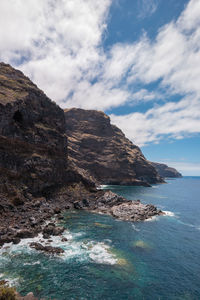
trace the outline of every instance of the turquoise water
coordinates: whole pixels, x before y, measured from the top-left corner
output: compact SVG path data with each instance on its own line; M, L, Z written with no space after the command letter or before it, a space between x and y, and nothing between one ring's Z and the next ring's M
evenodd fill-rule
M168 184L156 185L150 188L144 187L124 187L114 186L110 187L113 191L130 199L139 199L146 203L153 203L163 210L169 212L167 216L155 218L147 222L133 223L120 221L107 216L93 214L77 211L65 214L64 224L66 228L65 236L69 238L67 242L62 242L59 237L54 238L50 244L62 247L66 252L60 257L50 257L30 249L28 239L15 246L7 245L0 251L0 277L8 279L23 295L32 290L39 297L46 296L47 299L141 299L200 299L200 177L185 177L177 180L169 180Z

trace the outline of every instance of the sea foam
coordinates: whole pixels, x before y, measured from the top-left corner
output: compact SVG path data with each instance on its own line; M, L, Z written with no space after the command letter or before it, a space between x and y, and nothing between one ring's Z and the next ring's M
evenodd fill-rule
M70 260L75 260L81 262L87 262L102 264L113 264L117 263L117 258L116 260L115 255L110 252L110 248L109 244L112 242L107 240L102 242L83 240L84 232L72 233L66 230L62 236L52 236L47 240L43 238L42 234L38 234L38 236L33 238L22 239L19 244L13 245L12 243L6 244L0 249L0 254L5 254L7 255L1 255L0 265L10 261L16 255L24 254L24 253L32 255L34 253L38 253L38 251L30 247L30 244L34 242L40 243L44 246L61 247L64 251L64 253L54 257L55 259ZM36 262L31 263L28 261L24 262L24 265L32 264L38 264L41 262L37 260ZM67 239L67 241L64 240L63 237ZM47 253L43 255L48 255ZM82 237L82 239L79 238Z
M170 211L163 211L165 214L165 216L176 217L175 213Z

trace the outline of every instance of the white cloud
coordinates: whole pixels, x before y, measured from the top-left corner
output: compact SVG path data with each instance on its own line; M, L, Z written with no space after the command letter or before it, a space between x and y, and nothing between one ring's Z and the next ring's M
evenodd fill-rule
M177 103L169 102L164 105L159 107L155 107L149 110L145 113L132 113L128 115L121 116L111 115L111 121L122 129L130 139L140 146L146 145L147 143L158 142L164 137L169 139L173 138L176 139L180 139L193 134L200 133L200 103L199 99L195 99L189 97L182 100Z
M99 68L104 58L100 45L106 26L106 19L111 2L111 0L99 0L95 1L91 0L46 0L42 1L38 0L15 0L11 1L3 0L0 3L1 18L0 21L0 56L1 60L17 65L21 69L35 81L48 95L59 103L63 103L70 93L76 91L76 87L83 80L89 81L99 74Z
M125 104L134 105L142 101L152 101L152 103L177 94L183 96L178 103L163 103L143 113L133 113L126 116L112 116L112 121L119 125L130 138L141 145L154 142L166 137L178 139L188 135L200 132L200 103L200 4L199 0L191 0L177 21L172 22L159 29L156 39L151 41L145 34L136 42L127 44L114 44L108 52L104 52L102 45L103 36L106 32L106 22L112 0L41 0L0 0L1 17L0 22L0 59L13 64L22 70L47 93L47 95L63 107L75 106L84 108L107 109ZM143 1L150 12L154 12L159 1ZM158 90L148 91L145 85L159 81Z
M155 12L157 9L159 2L158 4L158 0L138 0L139 10L140 11L138 17L139 18L143 19L144 18L150 16L155 13Z

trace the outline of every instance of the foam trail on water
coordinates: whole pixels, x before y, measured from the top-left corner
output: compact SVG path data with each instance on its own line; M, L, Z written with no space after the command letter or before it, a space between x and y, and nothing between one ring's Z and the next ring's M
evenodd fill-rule
M136 226L135 224L132 224L133 229L138 232L140 231Z
M197 229L198 230L200 230L200 225L196 225L188 223L183 222L179 220L179 223L186 226Z

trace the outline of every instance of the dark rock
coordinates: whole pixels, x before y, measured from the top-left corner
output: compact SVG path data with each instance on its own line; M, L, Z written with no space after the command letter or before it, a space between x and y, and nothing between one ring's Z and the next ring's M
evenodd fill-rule
M25 229L23 229L21 230L16 233L16 237L19 238L32 238L32 237L36 236L36 234L33 230L29 229L31 230Z
M48 226L45 226L43 230L43 234L52 235L54 231L54 229L55 227L51 225L46 225Z
M82 201L78 201L80 202L77 201L75 202L74 203L74 208L77 209L83 209L83 206Z
M50 225L48 225L44 227L43 231L43 235L50 237L49 236L51 235L55 236L60 235L64 232L65 228L63 227L57 227Z
M43 233L43 238L45 239L49 239L50 237L50 235L46 233Z
M21 240L19 237L15 237L17 238L13 238L13 244L19 244Z
M55 227L52 235L57 236L62 234L65 230L65 228L63 227Z
M61 213L61 209L58 207L57 207L54 209L54 213L57 214Z
M69 241L68 240L68 239L64 237L60 240L63 242Z
M30 246L31 247L39 251L45 252L51 254L59 254L64 253L64 250L62 248L49 246L43 246L42 244L38 243L31 243Z

